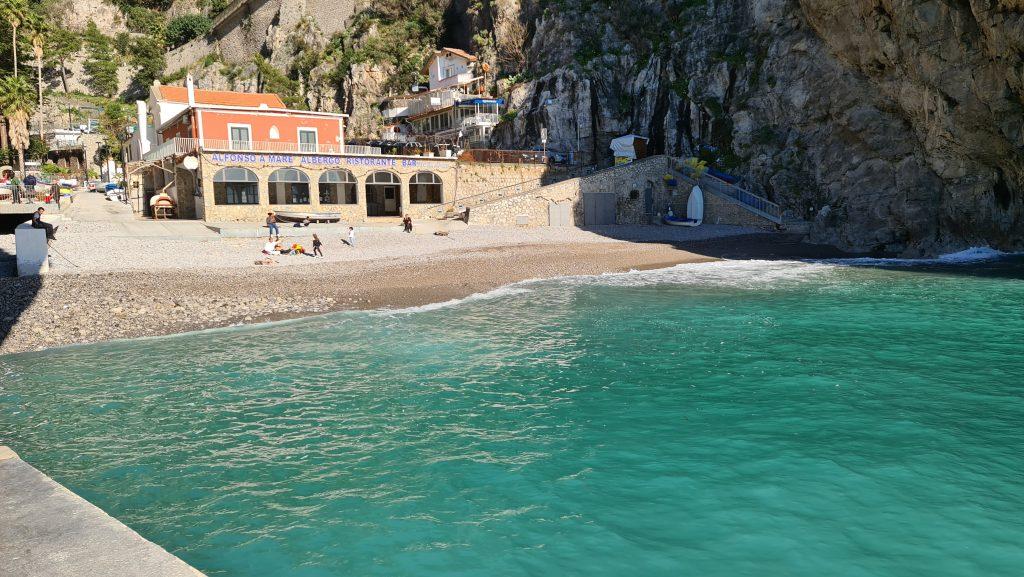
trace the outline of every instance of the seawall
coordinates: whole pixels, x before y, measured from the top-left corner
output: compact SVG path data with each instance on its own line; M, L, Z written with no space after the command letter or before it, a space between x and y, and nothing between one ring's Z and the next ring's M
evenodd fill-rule
M202 573L137 533L22 460L8 447L0 446L0 576L65 577L90 575L108 577L204 577Z

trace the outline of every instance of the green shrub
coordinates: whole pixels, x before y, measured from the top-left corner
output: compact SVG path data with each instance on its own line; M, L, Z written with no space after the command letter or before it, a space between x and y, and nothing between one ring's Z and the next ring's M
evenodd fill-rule
M212 22L209 17L198 14L190 14L175 18L166 25L165 36L166 43L169 48L175 48L209 33L212 27Z

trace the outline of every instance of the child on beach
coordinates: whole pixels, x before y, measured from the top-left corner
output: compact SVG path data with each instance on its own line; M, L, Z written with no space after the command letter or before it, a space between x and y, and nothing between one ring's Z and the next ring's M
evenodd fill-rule
M312 237L313 255L314 258L318 256L321 258L324 256L321 249L322 245L321 241L315 233Z
M355 235L354 228L350 226L348 232L348 242L349 246L354 248L355 246Z

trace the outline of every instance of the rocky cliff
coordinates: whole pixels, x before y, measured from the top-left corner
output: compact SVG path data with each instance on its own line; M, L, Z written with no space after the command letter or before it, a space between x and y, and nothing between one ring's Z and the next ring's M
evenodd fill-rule
M512 89L512 106L520 112L500 135L507 145L534 142L541 124L547 125L553 147L602 154L610 137L630 131L651 137L654 151L690 155L701 150L726 170L742 175L750 187L781 204L792 214L812 221L812 239L849 249L919 255L984 244L1012 250L1024 248L1024 77L1024 2L1015 1L786 0L695 0L672 3L582 4L573 10L540 9L528 51L530 69L541 74Z
M204 82L242 88L271 88L275 69L297 100L315 108L339 108L353 114L353 131L371 134L376 129L373 102L382 95L401 91L414 79L423 56L436 45L450 45L474 51L491 65L493 87L509 97L512 111L494 138L505 147L537 145L542 125L548 129L550 148L577 153L589 162L607 161L609 139L631 131L651 138L651 150L676 155L700 155L726 171L742 176L747 186L781 204L792 216L812 221L811 239L853 250L920 255L985 244L1006 250L1024 248L1024 0L453 0L382 0L354 3L343 0L252 0L234 21L224 23L207 45L220 44L221 60L212 64ZM252 64L258 53L273 70Z

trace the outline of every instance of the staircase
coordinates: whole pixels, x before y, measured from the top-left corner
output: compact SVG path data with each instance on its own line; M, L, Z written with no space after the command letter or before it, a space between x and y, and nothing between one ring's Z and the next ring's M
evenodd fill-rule
M684 166L680 167L672 167L672 175L681 181L694 185L699 185L704 192L709 192L729 199L750 212L777 224L781 225L785 222L779 205L742 188L710 175L705 174L698 179Z

